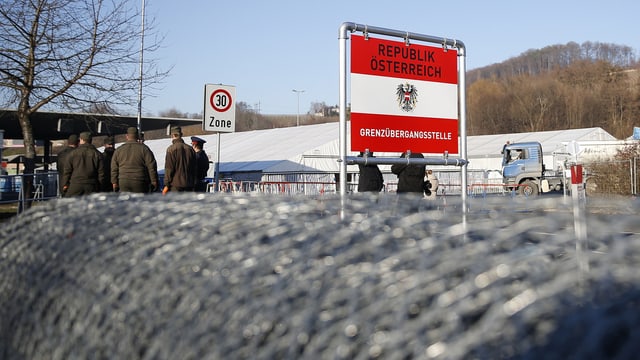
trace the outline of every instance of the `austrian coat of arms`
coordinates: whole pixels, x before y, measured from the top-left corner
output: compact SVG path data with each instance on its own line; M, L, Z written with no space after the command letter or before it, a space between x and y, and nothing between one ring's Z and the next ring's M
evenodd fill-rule
M414 85L407 83L402 84L398 85L396 90L397 100L400 107L403 111L408 112L412 111L416 107L417 101L418 92Z

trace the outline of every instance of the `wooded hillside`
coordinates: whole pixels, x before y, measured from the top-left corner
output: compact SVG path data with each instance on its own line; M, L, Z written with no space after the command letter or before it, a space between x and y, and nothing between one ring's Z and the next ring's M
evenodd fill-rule
M572 128L601 127L618 138L631 137L634 126L640 126L640 99L639 64L631 48L624 46L588 42L581 45L572 42L565 45L556 45L537 50L530 50L519 56L498 64L472 70L467 73L468 84L467 99L468 133L472 135L558 130Z
M571 42L565 45L555 45L535 50L529 50L518 56L497 64L467 71L467 126L469 135L478 135L557 130L574 128L601 127L618 138L623 139L632 135L634 126L640 126L640 65L632 49L627 46L588 42L581 45ZM296 115L264 115L240 101L237 105L236 131L244 131L293 126L297 123ZM338 121L338 116L313 116L311 111L299 117L301 125ZM161 113L161 116L181 116L175 111Z

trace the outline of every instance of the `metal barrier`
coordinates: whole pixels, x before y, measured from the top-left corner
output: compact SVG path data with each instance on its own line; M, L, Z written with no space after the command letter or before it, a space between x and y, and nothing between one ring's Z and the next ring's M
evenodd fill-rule
M268 181L258 183L259 192L267 194L303 195L322 195L330 193L337 193L337 186L335 182L286 182Z
M502 179L487 179L487 182L474 182L469 185L468 195L473 196L499 195L504 196L508 191L505 185L502 181Z
M219 180L219 187L218 192L233 193L239 193L252 192L256 191L257 182L253 181L243 181L223 180Z
M6 204L19 203L18 212L20 212L28 206L30 202L47 200L59 197L58 190L58 173L54 171L52 172L40 172L33 174L5 175L0 175L0 204ZM27 196L23 184L27 183L26 178L33 178L32 186L30 194L32 196Z

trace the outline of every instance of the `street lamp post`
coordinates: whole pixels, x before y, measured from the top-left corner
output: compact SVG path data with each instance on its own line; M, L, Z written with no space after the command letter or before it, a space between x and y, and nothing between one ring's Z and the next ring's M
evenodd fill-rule
M144 63L143 59L144 47L145 15L145 0L142 0L141 9L141 30L140 39L141 41L139 59L139 78L138 101L137 124L137 129L140 136L142 135L141 116L142 118L142 102L143 80L143 67Z
M292 91L296 93L297 95L297 122L296 122L298 127L300 125L299 120L299 112L300 114L299 105L300 93L302 93L306 91L304 90L299 90L293 89Z

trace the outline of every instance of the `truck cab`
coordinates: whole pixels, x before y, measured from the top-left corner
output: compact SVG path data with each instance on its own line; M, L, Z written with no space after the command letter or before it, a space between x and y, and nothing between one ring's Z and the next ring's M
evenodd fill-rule
M517 191L519 194L528 196L533 195L538 195L540 191L544 192L549 191L549 183L544 181L544 169L542 147L539 142L520 142L522 143L505 144L502 151L502 169L503 181L506 187L511 191Z

